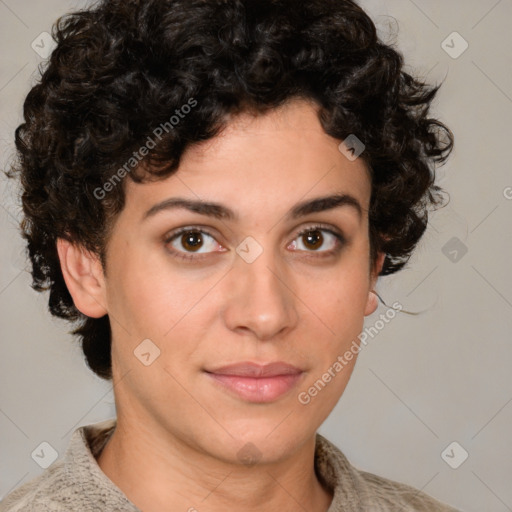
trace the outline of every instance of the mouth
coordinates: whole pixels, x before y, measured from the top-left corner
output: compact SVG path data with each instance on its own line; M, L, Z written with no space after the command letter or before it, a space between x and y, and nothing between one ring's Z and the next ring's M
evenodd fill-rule
M284 362L275 362L262 365L250 362L242 362L221 367L211 370L204 370L210 379L223 390L245 401L255 403L265 403L272 402L277 400L295 388L305 373L302 369Z

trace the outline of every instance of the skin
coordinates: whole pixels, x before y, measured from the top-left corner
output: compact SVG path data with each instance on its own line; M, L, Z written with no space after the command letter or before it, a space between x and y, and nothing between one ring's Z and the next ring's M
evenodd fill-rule
M332 500L332 491L323 487L314 471L315 433L339 400L348 382L356 357L305 406L298 401L298 394L313 385L349 347L363 328L363 319L378 307L373 290L385 256L380 252L375 267L370 269L367 213L372 186L363 159L349 160L338 150L339 141L325 134L318 120L314 103L296 99L284 107L256 117L245 113L231 120L219 136L188 149L176 174L162 181L140 184L126 180L126 206L117 218L108 245L105 273L96 255L60 239L58 250L65 281L78 309L92 318L109 314L112 328L113 383L117 412L117 428L98 459L99 468L144 512L171 510L226 511L297 511L299 503L307 511L326 512ZM220 388L203 370L242 361L267 362L284 361L305 370L297 387L271 403L251 403ZM239 215L238 221L219 219L182 209L167 210L143 220L146 210L171 196L212 201L229 207ZM335 193L351 194L362 205L362 215L347 205L288 221L285 214L299 202ZM190 226L207 230L198 253L191 250L181 236L168 243L165 238L178 228ZM136 347L147 337L160 349L160 356L147 367L133 354ZM235 250L247 236L253 237L264 251L249 264ZM260 457L256 465L243 464L236 453L251 442ZM317 248L299 232L323 223ZM346 239L337 253L335 238L323 229L342 232ZM183 260L173 256L172 249L179 253L204 259Z

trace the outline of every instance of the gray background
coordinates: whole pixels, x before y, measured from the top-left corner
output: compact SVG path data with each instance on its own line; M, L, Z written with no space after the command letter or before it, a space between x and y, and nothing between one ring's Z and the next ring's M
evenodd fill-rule
M347 390L320 432L337 444L357 467L416 487L464 511L512 511L512 445L510 438L512 423L512 345L509 338L512 327L512 274L510 267L512 197L512 181L509 154L512 136L511 0L446 1L442 0L361 0L387 42L394 42L404 54L409 70L435 84L446 78L432 111L453 130L457 145L448 164L438 170L441 184L452 196L449 205L433 215L431 224L408 268L397 275L379 279L378 289L388 304L398 300L406 309L426 312L418 316L398 315L373 337L362 351ZM30 455L45 440L62 455L74 428L115 416L112 386L93 375L85 366L78 346L71 342L67 324L47 314L47 295L32 292L22 242L16 227L19 210L14 187L2 178L0 218L1 242L0 294L2 338L0 364L0 497L43 471ZM0 33L1 43L0 98L1 106L0 139L3 168L13 156L12 134L21 118L21 104L37 74L37 65L43 60L30 46L61 14L83 3L66 0L27 1L0 0ZM455 30L470 44L466 52L453 59L441 45ZM465 449L470 456L455 470L440 455L455 440L461 447L448 452L453 466ZM371 327L386 310L382 305L365 323ZM451 36L446 42L454 53L461 50L460 40ZM384 35L389 28L398 30L398 37Z

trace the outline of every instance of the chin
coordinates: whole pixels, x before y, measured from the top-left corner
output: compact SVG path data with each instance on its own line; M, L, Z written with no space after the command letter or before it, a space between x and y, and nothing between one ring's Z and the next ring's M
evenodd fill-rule
M299 429L297 422L290 418L295 414L291 413L289 422L284 413L279 421L260 420L240 421L235 424L226 425L226 429L229 433L223 432L219 439L212 438L210 431L206 441L209 446L212 455L229 463L252 465L256 463L271 463L288 458L315 434L315 429Z

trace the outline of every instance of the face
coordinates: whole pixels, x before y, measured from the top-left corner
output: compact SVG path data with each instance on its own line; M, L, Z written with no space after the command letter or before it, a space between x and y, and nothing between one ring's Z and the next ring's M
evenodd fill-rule
M367 212L372 188L363 159L349 160L338 150L339 141L325 134L318 120L314 105L298 100L285 107L255 118L247 114L232 119L220 136L187 150L176 173L163 181L141 184L126 181L126 204L116 221L108 247L103 299L111 321L113 337L113 367L118 414L144 423L153 430L219 459L237 461L239 449L249 442L254 444L263 460L278 460L312 437L338 401L352 372L355 357L338 371L332 365L352 346L363 326L364 317L376 308L368 295L376 280L370 269ZM214 203L214 206L198 208L196 203ZM337 195L336 200L311 201ZM185 200L196 204L188 209Z

